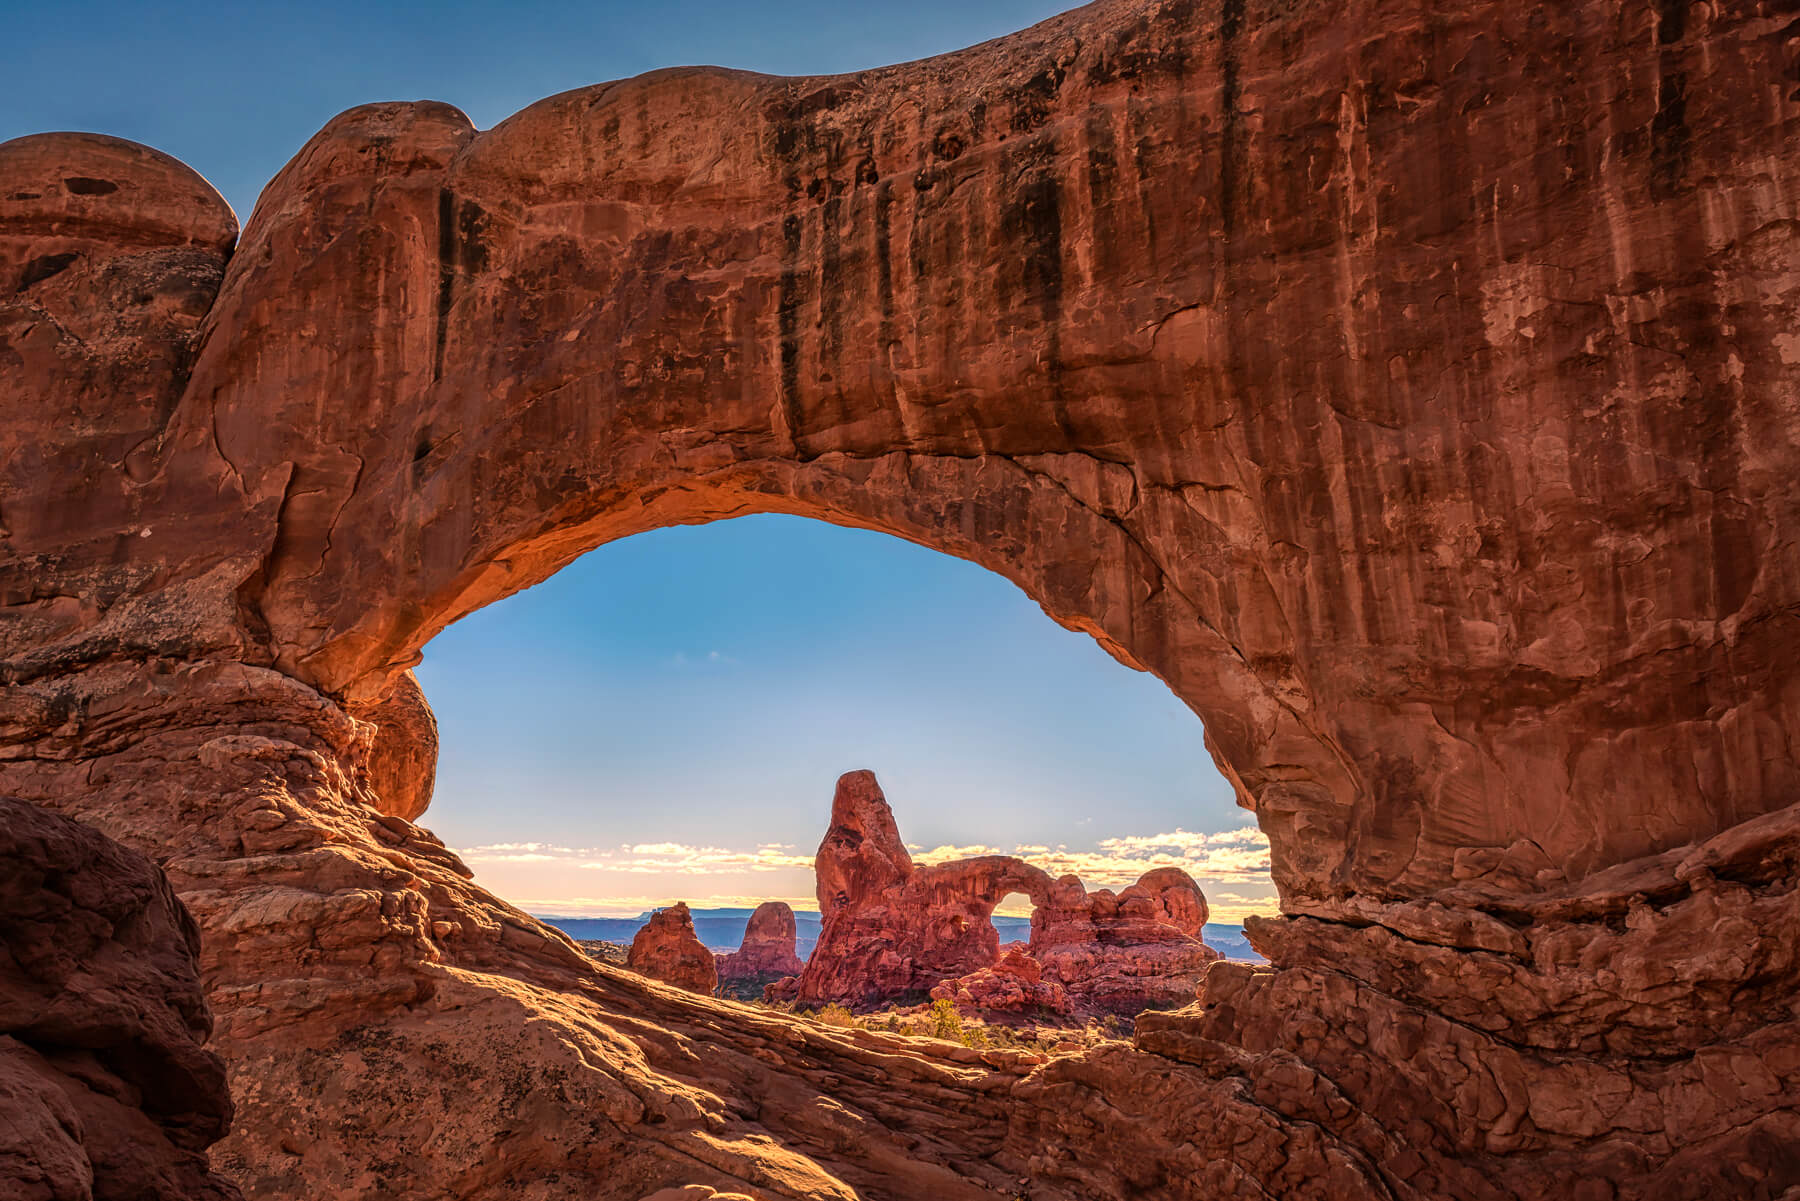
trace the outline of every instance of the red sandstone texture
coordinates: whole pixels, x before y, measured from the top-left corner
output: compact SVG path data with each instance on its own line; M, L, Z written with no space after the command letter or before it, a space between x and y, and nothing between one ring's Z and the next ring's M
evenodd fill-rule
M687 990L709 995L717 989L718 979L714 955L699 940L686 902L678 902L655 912L632 940L626 964L632 970Z
M257 1196L641 1197L688 1184L770 1198L1524 1198L1776 1198L1800 1183L1800 891L1800 489L1800 48L1789 4L1103 0L1008 38L940 58L827 79L682 69L554 96L483 132L442 103L368 105L335 118L271 183L234 246L232 214L195 174L155 151L92 135L45 135L0 146L0 791L73 815L155 858L203 926L201 960L239 1117L213 1159ZM1037 1062L788 1022L610 969L476 886L382 781L380 706L438 629L614 538L660 526L771 510L883 530L989 566L1127 663L1154 671L1205 720L1208 751L1269 835L1285 916L1250 924L1267 969L1214 964L1196 1004L1141 1019L1135 1042Z
M356 709L355 715L372 727L366 763L370 786L382 812L409 821L418 818L429 805L435 781L438 738L435 718L411 670L395 674L387 694Z
M1171 1008L1191 1003L1208 966L1221 956L1201 940L1209 907L1196 883L1181 868L1154 869L1116 895L1104 888L1088 894L1074 875L1061 878L1044 895L1034 913L1030 952L1048 979L1063 984L1077 1013L1131 1016L1147 1008Z
M232 1112L223 1065L201 1047L212 1026L196 968L198 929L154 864L87 826L28 804L0 798L0 1196L28 1201L234 1201L239 1191L209 1171L204 1150L224 1133Z
M1061 998L1061 1012L1131 1015L1148 1006L1173 1007L1192 1002L1206 966L1220 957L1200 940L1208 908L1196 883L1180 869L1156 869L1117 896L1105 889L1089 894L1075 875L1056 880L1016 857L985 856L920 867L913 863L874 773L859 771L841 776L835 791L830 825L814 861L822 924L819 942L796 980L771 986L766 996L807 1006L836 1003L864 1009L938 996L941 985L996 968L1002 958L991 912L1009 893L1024 893L1035 904L1030 951L1034 983L1039 969ZM1007 981L985 978L963 990L969 997L1010 995Z
M793 910L784 902L771 901L761 903L750 916L738 951L716 957L720 984L762 986L784 977L797 976L804 967L797 954L797 926Z
M931 998L951 1001L961 1012L976 1012L987 1015L1033 1018L1068 1016L1071 1011L1068 993L1056 980L1044 980L1040 964L1027 952L1014 946L1006 950L993 966L937 984L931 991Z

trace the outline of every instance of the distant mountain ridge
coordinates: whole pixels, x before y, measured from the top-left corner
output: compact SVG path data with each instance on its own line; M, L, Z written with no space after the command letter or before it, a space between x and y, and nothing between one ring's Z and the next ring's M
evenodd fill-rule
M714 951L729 952L739 949L752 909L748 908L690 909L699 941ZM535 915L575 939L629 943L651 916L651 910L630 918L594 918ZM1241 924L1208 922L1204 928L1204 941L1228 958L1261 962L1266 961L1247 942ZM796 910L797 952L803 960L809 956L818 939L822 919L818 911ZM996 916L992 920L1002 943L1030 939L1029 918Z

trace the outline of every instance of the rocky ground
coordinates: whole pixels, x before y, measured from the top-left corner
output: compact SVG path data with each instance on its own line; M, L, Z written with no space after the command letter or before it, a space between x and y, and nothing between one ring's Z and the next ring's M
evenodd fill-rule
M576 940L577 945L587 954L598 961L619 966L625 966L630 948L627 944L602 940Z

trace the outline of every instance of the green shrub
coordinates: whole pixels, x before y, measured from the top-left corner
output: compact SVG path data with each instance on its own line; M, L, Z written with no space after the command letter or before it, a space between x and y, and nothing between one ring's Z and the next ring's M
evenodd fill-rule
M832 1003L825 1006L817 1015L817 1020L828 1026L843 1028L850 1028L856 1026L856 1019L847 1008L836 1003Z
M963 1042L963 1025L959 1014L953 1002L947 999L939 999L932 1002L929 1012L933 1036L943 1040Z

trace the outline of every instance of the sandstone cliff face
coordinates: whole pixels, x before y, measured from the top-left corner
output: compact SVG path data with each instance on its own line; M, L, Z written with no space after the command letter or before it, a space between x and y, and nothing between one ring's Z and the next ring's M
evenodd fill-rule
M50 1201L236 1201L238 1191L209 1171L204 1150L224 1133L233 1113L220 1060L202 1048L212 1024L194 964L199 932L156 866L85 825L21 802L0 798L0 1197Z
M0 462L0 790L81 817L162 863L206 931L201 958L241 1119L216 1158L263 1194L491 1195L509 1175L627 1199L686 1184L788 1197L1031 1196L1529 1197L1571 1185L1616 1197L1774 1197L1800 1181L1795 929L1800 469L1800 103L1791 5L1580 0L1560 5L1105 0L1009 38L936 60L817 80L684 69L553 97L482 133L444 104L370 105L333 120L271 184L234 249L228 208L180 163L113 139L53 134L0 146L0 391L10 405ZM379 788L380 704L437 629L605 541L659 524L781 511L885 530L990 566L1128 663L1154 671L1205 719L1209 750L1269 835L1287 917L1253 927L1270 971L1212 965L1203 998L1118 1047L1039 1065L956 1058L786 1024L610 971L485 892Z
M714 955L699 940L686 902L678 902L655 912L634 938L629 950L627 965L631 970L693 992L709 995L717 989L718 979Z
M716 962L719 982L726 994L755 999L761 996L763 987L786 977L798 976L804 967L797 954L797 925L793 910L785 902L771 901L759 904L749 919L738 951L718 956Z

